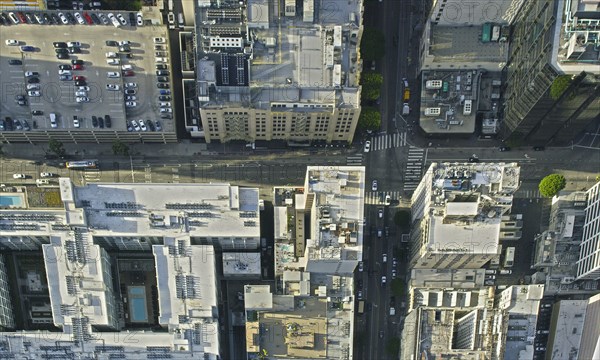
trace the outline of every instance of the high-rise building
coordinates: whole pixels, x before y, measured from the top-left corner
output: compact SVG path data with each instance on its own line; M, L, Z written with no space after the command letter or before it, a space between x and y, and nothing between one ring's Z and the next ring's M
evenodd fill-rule
M361 65L359 46L362 33L362 0L330 3L307 0L300 2L275 2L263 0L250 0L247 4L232 0L221 1L217 7L206 7L207 2L201 2L197 8L196 45L198 54L197 71L197 97L202 125L187 127L192 135L203 136L207 142L238 140L252 141L259 140L352 142L360 113L360 88L359 84Z
M429 168L412 196L411 216L413 224L411 234L411 251L409 255L409 267L431 269L456 269L479 268L500 255L501 249L499 244L502 234L501 230L505 215L509 213L512 205L512 198L519 185L520 169L516 163L465 163L461 164L433 163Z
M15 326L14 319L12 302L10 297L8 277L7 276L4 255L0 254L0 330L5 329L11 329Z
M504 119L501 129L501 137L520 143L539 145L551 143L560 144L569 142L593 121L597 120L600 115L600 75L598 71L600 64L600 49L597 44L597 40L600 36L599 3L595 1L575 0L540 0L524 2L513 21L506 75L506 87L504 93Z
M600 181L587 191L587 204L585 210L585 223L583 229L583 238L580 247L580 254L577 263L577 279L600 279Z

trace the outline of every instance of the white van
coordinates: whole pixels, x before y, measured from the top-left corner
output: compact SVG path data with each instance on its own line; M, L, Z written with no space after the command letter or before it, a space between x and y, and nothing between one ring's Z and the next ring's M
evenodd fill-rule
M49 114L50 118L51 127L53 128L57 128L57 120L56 115L55 113L51 113Z
M49 179L36 179L36 183L38 186L43 185L50 185L51 183Z

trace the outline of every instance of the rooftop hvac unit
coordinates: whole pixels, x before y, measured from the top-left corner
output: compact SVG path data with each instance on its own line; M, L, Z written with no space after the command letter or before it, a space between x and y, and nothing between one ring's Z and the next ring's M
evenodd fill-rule
M426 81L426 89L441 89L443 84L441 80L430 80Z
M438 108L426 108L424 114L426 116L432 116L432 117L440 115L441 111L441 108L437 107Z

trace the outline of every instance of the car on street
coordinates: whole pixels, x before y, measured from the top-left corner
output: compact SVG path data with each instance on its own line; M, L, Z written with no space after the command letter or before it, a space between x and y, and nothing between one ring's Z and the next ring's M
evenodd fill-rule
M384 287L387 281L387 277L386 276L382 276L381 278L381 282Z
M365 143L364 150L365 153L368 153L370 151L371 143L371 142L367 140Z
M16 173L14 174L13 175L13 179L25 179L28 177L24 174L20 173Z
M382 209L378 209L378 218L382 219L384 215L384 210Z
M387 263L387 254L385 253L383 254L382 255L382 261L383 263Z
M8 61L9 65L22 65L22 61L18 59L11 59Z
M468 161L471 163L477 163L479 162L479 158L475 157L469 157Z
M501 146L500 148L499 146L499 151L502 152L510 151L511 148L507 146Z
M363 272L364 270L364 264L361 260L361 262L359 262L358 266L358 270L359 272Z
M508 269L501 269L500 271L499 269L499 274L504 275L512 274L512 270ZM487 271L486 272L487 274Z
M372 183L372 191L377 191L378 187L378 183L377 180L373 180Z
M36 49L32 46L26 45L22 46L20 46L20 50L23 52L31 52L35 50Z
M49 172L41 172L40 175L40 177L45 178L51 178L56 176L56 174Z
M537 146L533 147L533 150L536 151L544 151L545 149L545 147L543 146Z

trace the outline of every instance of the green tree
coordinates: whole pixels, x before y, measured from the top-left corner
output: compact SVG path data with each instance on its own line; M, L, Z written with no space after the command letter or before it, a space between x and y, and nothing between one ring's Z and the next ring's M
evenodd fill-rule
M371 27L365 27L362 35L360 47L361 55L362 59L368 61L373 61L381 59L385 54L385 41L384 34L379 30L375 28Z
M571 84L572 80L571 76L569 75L559 75L553 82L550 88L550 95L552 99L557 100L564 92L569 86Z
M566 186L566 180L564 176L560 174L550 174L542 179L539 184L539 190L541 195L545 197L552 197L555 195Z
M64 147L63 143L57 140L51 138L48 143L49 150L59 156L64 156L66 152L64 148Z
M142 6L141 0L129 0L125 1L121 0L104 0L106 10L120 10L139 11Z
M388 355L396 357L399 355L400 347L400 342L399 338L394 337L394 338L389 339L386 345L386 351Z
M395 225L403 229L407 229L410 225L411 215L409 211L405 210L399 210L401 211L397 211L394 215L394 221Z
M376 100L380 97L381 89L383 82L383 76L378 73L369 72L361 74L361 83L362 87L361 94L363 100L372 101Z
M374 131L379 129L381 125L381 115L379 111L375 108L371 107L362 107L361 112L358 123L358 127L364 130L372 130Z
M128 156L129 154L129 147L125 144L119 140L114 140L112 146L112 148L114 155L119 155Z
M398 278L392 280L391 285L391 290L394 296L399 297L399 298L403 296L404 290L404 284L402 279Z

